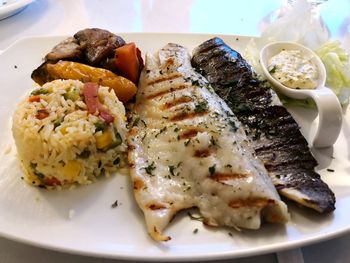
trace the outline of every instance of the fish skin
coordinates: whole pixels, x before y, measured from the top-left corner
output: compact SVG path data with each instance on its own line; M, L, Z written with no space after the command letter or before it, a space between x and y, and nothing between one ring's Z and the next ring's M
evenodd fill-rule
M164 235L163 231L177 213L183 209L198 207L205 224L212 226L229 226L237 228L256 229L260 227L262 218L269 222L284 223L289 219L286 205L281 201L261 161L256 158L243 129L240 123L227 106L213 91L205 79L192 68L188 50L176 44L169 44L153 55L146 55L146 63L141 75L139 87L131 114L130 129L128 137L130 174L133 182L135 199L144 214L148 232L153 239L159 241L170 241L170 236Z
M192 65L199 72L206 77L216 92L227 104L241 122L245 125L248 136L251 140L257 156L263 161L276 188L281 195L302 205L323 213L328 213L335 210L335 197L332 191L315 170L317 162L311 153L306 140L301 133L298 125L291 115L281 104L273 90L267 89L254 73L250 66L239 53L229 47L219 38L213 38L199 45L193 52Z

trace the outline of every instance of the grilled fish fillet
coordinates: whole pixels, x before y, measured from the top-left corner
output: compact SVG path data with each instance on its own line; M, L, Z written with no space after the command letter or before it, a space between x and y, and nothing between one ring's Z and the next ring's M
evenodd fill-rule
M286 206L280 199L263 165L255 156L240 123L227 106L213 91L204 78L193 70L190 63L190 55L186 49L176 44L169 44L153 55L146 55L146 64L141 76L139 87L132 113L131 127L128 138L130 171L133 183L135 198L144 215L148 231L152 238L159 241L169 241L170 237L162 233L176 213L187 208L198 207L204 219L205 224L213 226L229 226L241 228L256 229L260 227L262 218L269 222L284 223L289 217Z
M302 205L313 209L321 213L332 212L335 208L335 196L328 186L322 180L320 176L314 169L317 164L308 147L307 142L299 130L299 126L288 111L283 107L274 91L265 87L258 79L248 64L239 53L229 47L219 38L213 38L201 44L193 51L192 65L207 78L217 94L223 99L241 122L245 125L245 129L258 157L263 161L276 188L281 195Z

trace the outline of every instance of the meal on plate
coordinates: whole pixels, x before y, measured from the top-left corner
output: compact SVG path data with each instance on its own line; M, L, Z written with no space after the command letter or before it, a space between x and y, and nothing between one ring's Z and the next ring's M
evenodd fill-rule
M128 163L136 201L143 213L150 236L159 242L171 239L163 231L175 215L183 209L197 207L207 226L230 226L236 228L259 229L263 220L274 223L286 223L289 218L286 204L281 200L279 194L304 206L322 213L332 212L335 208L334 194L315 171L316 162L294 119L282 105L274 91L261 82L241 55L229 47L220 38L213 38L203 43L194 50L192 59L187 49L177 44L168 44L154 54L147 54L144 67L140 51L134 43L127 43L120 37L103 29L84 29L55 46L45 57L45 62L32 72L32 79L40 85L18 105L13 117L13 131L19 158L25 173L24 178L28 183L48 189L69 187L79 184L89 184L102 175L109 175ZM125 107L130 109L129 119L125 115Z

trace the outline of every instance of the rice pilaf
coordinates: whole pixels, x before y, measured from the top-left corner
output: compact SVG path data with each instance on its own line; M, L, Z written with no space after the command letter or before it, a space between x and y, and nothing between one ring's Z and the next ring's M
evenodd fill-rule
M24 179L31 184L46 188L61 188L79 184L83 185L92 183L99 176L108 175L124 165L127 151L126 138L127 133L125 111L123 104L119 101L114 92L107 87L98 87L96 98L99 106L105 113L97 111L92 113L87 104L84 89L87 85L77 80L54 80L35 90L19 104L13 116L13 124L12 129L20 161L25 173Z

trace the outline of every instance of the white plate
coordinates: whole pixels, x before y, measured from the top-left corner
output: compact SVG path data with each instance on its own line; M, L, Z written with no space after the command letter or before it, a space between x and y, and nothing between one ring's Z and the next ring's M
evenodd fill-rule
M16 104L24 94L29 92L34 86L29 74L42 62L42 57L64 37L22 39L0 54L0 121L2 129L0 129L0 201L0 235L15 240L52 249L81 254L124 259L157 261L161 260L172 261L220 259L255 255L308 244L340 235L350 230L349 220L350 216L350 142L345 138L350 136L350 116L349 111L344 120L343 129L333 149L314 152L320 164L319 171L323 178L335 192L337 198L336 211L328 216L321 216L309 211L305 211L293 205L289 205L293 219L285 226L264 224L261 230L237 232L233 229L223 228L214 229L203 226L201 222L190 219L185 212L177 216L165 232L172 237L171 241L164 243L156 243L149 238L146 232L143 217L134 200L128 176L124 175L116 175L86 187L81 187L72 191L48 191L32 187L20 180L22 173L16 159L16 152L11 135L11 116ZM179 43L191 49L212 36L208 35L168 34L121 34L127 42L135 41L143 52L156 50L169 42ZM294 109L293 113L305 132L309 130L311 121L315 118L315 112L302 109ZM223 36L224 40L235 49L242 51L249 37ZM119 200L119 206L115 208L110 207L115 200ZM74 216L69 220L69 209L75 210ZM327 168L334 169L336 172L328 172ZM9 148L12 144L10 153L4 154ZM198 233L192 232L197 228Z
M22 10L28 5L35 0L0 0L0 20L16 14Z

